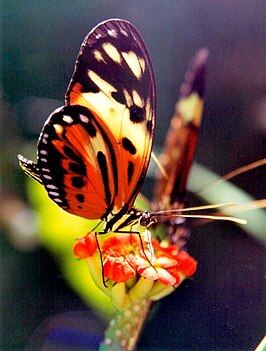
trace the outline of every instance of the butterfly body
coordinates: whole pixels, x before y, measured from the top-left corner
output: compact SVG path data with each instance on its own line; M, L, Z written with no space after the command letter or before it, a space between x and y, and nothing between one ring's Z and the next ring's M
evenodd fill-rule
M132 207L139 192L145 176L150 158L155 124L155 86L151 62L145 44L136 30L129 22L117 19L103 22L94 28L85 39L77 59L74 72L65 96L66 105L54 111L47 120L40 135L37 148L37 164L19 155L20 164L26 173L43 184L50 198L60 207L70 213L90 219L99 219L106 222L105 232L121 230L127 226L135 224L142 216L142 212Z

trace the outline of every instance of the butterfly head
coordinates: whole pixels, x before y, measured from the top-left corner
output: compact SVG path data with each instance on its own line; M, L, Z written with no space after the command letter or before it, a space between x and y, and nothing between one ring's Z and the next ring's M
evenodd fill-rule
M147 228L151 225L156 223L157 221L153 214L151 212L147 211L142 211L140 214L138 221L140 226L146 228Z

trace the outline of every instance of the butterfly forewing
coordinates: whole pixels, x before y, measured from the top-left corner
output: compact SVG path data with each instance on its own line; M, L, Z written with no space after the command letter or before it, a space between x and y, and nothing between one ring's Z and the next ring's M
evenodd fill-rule
M154 131L155 109L155 86L152 67L144 42L134 27L125 20L110 20L100 24L91 31L84 41L78 56L73 76L66 93L66 106L56 110L46 121L39 139L37 164L19 155L19 160L25 172L44 185L51 199L68 212L90 219L104 219L111 224L107 227L112 230L113 224L129 212L139 191L146 173L150 157Z
M152 67L148 53L142 38L131 24L122 20L112 20L101 23L84 39L76 64L74 73L66 94L66 103L72 105L77 104L85 106L92 111L109 127L118 145L118 153L116 155L119 185L119 192L115 200L118 204L123 203L127 208L131 207L144 179L150 157L154 130L155 106L155 86ZM115 203L115 208L120 206Z

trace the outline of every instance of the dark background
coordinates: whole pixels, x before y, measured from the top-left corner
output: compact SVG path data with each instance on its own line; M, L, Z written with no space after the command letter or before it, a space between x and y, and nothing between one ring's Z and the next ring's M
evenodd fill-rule
M187 65L194 53L203 46L210 49L207 91L205 101L204 119L196 156L197 161L219 174L223 174L265 156L266 108L266 10L265 1L231 1L227 0L183 1L79 1L10 0L1 2L2 68L0 131L1 175L1 203L13 194L24 196L23 181L15 156L28 141L36 142L44 121L53 109L62 105L65 91L72 74L75 61L81 42L90 29L102 20L114 17L127 19L135 25L143 37L149 50L154 66L157 84L157 122L155 144L161 146L175 104ZM177 350L253 350L265 334L265 247L233 225L213 223L201 228L194 228L189 244L189 253L199 261L198 271L193 280L185 282L177 292L159 302L157 308L157 313L148 323L140 343L140 349ZM60 313L87 309L66 285L51 256L41 248L28 252L22 252L13 246L2 227L1 246L1 334L2 350L22 350L35 329L48 317ZM265 169L261 168L235 178L234 182L258 199L265 198ZM143 189L146 194L150 193L149 180Z

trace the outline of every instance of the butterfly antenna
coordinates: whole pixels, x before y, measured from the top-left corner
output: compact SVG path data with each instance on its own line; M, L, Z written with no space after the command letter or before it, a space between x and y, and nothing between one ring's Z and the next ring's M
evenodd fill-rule
M165 215L167 216L168 214L175 213L186 212L203 210L216 209L221 207L230 206L234 206L237 204L233 203L218 203L220 204L215 204L198 206L185 208L175 209L171 210L167 210L159 211L155 212L156 215Z
M194 214L186 214L185 212L204 210L217 209L217 208L235 206L237 205L233 203L220 203L220 204L201 206L187 208L170 210L163 211L159 211L152 214L155 218L158 217L174 217L191 218L195 218L215 220L222 220L229 221L240 224L245 224L248 222L245 220L240 218L228 216L218 215L210 215L198 214L200 215Z
M247 212L247 211L259 209L266 208L266 199L262 199L260 200L250 201L250 202L243 204L238 204L233 207L229 209L227 209L227 212L232 213Z
M211 181L205 184L196 191L196 194L198 194L205 190L208 187L216 186L225 182L239 175L259 167L265 165L266 163L266 158L264 158L257 161L253 162L249 164L236 169L230 172L216 180Z
M152 150L151 156L158 168L163 177L167 180L169 179L169 177L164 168L161 162L154 152Z
M171 217L176 217L189 218L200 219L219 220L228 221L239 224L243 224L243 225L247 224L247 220L242 219L240 218L228 216L210 215L190 215L183 214L179 215L171 215Z

